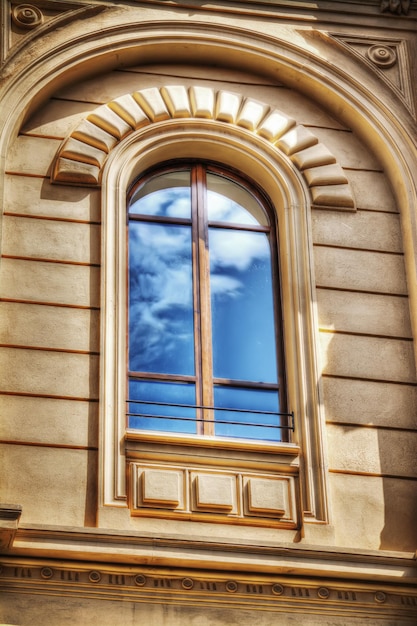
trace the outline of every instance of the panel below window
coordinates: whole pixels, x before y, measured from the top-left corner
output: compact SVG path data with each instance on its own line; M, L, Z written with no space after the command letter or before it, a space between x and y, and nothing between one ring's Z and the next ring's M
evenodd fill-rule
M288 528L298 528L300 519L299 449L292 444L270 444L270 449L251 449L253 442L249 442L243 456L241 447L226 449L219 448L219 439L213 438L210 444L205 437L200 439L200 445L187 445L187 437L179 437L177 443L168 435L165 441L153 440L150 433L148 442L139 438L135 440L131 433L126 442L129 483L129 505L133 516L153 517L178 520L182 519L231 524Z

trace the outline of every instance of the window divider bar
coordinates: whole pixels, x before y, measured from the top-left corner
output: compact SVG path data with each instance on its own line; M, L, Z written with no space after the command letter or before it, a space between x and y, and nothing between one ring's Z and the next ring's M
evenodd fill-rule
M197 190L197 212L199 275L200 296L201 350L201 370L202 404L206 406L214 405L212 351L212 331L210 285L210 268L207 213L206 201L207 197L206 186L206 172L201 164L197 164L194 169L196 174ZM214 436L214 417L210 411L203 409L203 435Z

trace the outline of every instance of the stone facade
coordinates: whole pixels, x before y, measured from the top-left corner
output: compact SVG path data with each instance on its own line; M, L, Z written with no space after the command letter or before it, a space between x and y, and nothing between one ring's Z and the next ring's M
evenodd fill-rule
M417 329L417 104L416 99L417 7L411 2L225 2L203 5L194 2L82 0L78 2L43 0L24 4L9 0L2 4L0 184L2 213L0 282L1 536L2 623L16 625L115 624L246 624L399 625L416 623L417 419L416 337ZM268 444L125 431L125 213L127 189L144 171L172 159L210 160L245 174L267 194L276 212L282 287L283 337L290 411L294 411L294 430L288 442Z

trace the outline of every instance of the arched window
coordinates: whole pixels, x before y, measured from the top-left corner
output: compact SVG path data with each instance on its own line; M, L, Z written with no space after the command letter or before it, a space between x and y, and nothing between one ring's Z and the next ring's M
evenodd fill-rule
M230 172L209 164L193 162L173 164L147 174L133 185L128 195L128 357L128 429L277 441L288 440L288 432L292 425L291 416L287 413L281 333L281 316L275 223L267 201L254 187Z

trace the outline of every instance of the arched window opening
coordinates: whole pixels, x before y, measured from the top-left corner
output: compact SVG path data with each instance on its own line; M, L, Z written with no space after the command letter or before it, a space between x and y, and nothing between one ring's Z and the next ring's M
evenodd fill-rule
M127 415L128 429L273 441L288 441L294 420L287 410L281 325L281 315L275 222L264 198L256 189L235 175L216 166L200 163L171 165L148 174L134 184L128 195L128 336L127 349L128 386Z

